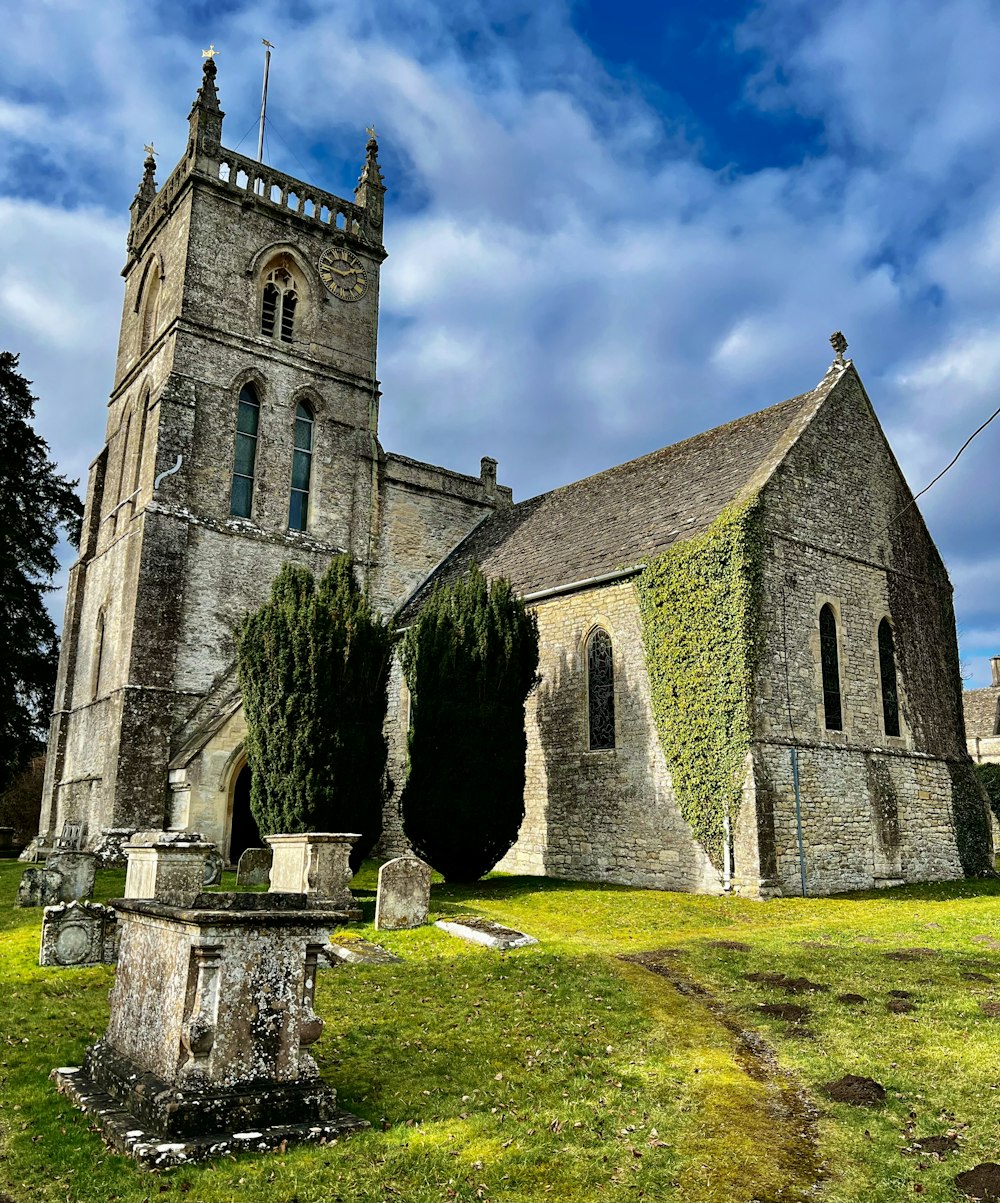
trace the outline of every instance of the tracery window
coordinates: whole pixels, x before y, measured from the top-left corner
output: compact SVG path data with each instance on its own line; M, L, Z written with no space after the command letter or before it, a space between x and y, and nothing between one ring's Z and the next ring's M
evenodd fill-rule
M878 628L878 645L883 717L886 736L900 736L897 678L895 658L893 629L888 619L882 618Z
M254 386L248 383L240 390L237 416L231 496L231 515L249 518L251 513L258 435L260 407Z
M297 300L294 278L286 268L280 266L271 270L267 275L262 294L261 325L261 334L289 343L293 342L294 317Z
M290 529L303 531L307 529L309 496L313 442L314 420L311 410L304 402L297 405L295 417L291 486L288 524Z
M145 352L151 344L158 325L161 282L158 270L154 267L151 271L146 291L146 295L143 306L140 353Z
M819 619L821 663L825 726L827 730L839 731L843 729L839 667L839 657L836 618L832 606L828 603L821 608Z
M590 750L608 750L615 748L614 687L613 645L608 633L599 627L590 636L587 647L589 743Z

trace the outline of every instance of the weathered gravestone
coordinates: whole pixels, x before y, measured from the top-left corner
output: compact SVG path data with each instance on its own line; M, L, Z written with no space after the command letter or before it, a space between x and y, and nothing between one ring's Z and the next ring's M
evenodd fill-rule
M248 848L243 853L238 861L236 885L238 889L269 884L273 853L270 848Z
M296 1140L325 1142L369 1124L336 1107L336 1090L319 1080L317 1065L309 1050L322 1033L323 1022L313 1009L317 962L331 929L348 921L346 912L307 900L303 894L245 893L201 893L185 908L151 900L125 899L113 902L122 929L117 974L110 996L110 1019L104 1038L87 1050L83 1066L57 1068L51 1075L60 1090L91 1115L111 1144L149 1166L169 1166L207 1157L274 1148Z
M414 856L405 856L385 862L379 869L375 916L375 927L379 930L394 930L414 928L426 924L428 920L432 869L428 865Z
M43 866L33 866L24 870L14 902L15 907L36 907L54 905L61 901L60 896L62 881L62 875Z
M78 852L57 852L52 854L43 866L30 867L24 870L15 901L15 907L30 907L47 906L91 896L93 892L96 868L94 854Z
M475 916L469 916L452 921L440 920L434 925L451 935L473 943L479 944L501 951L507 951L536 944L538 940L531 936L493 921Z
M93 853L77 851L60 851L53 852L46 862L46 868L59 874L62 879L59 901L65 902L92 897L94 888L97 864Z
M39 964L45 966L77 967L114 962L117 957L117 917L112 908L93 903L75 901L45 907L40 945Z
M383 965L401 963L403 959L379 945L358 937L336 939L332 938L322 951L326 964L331 966L346 965Z

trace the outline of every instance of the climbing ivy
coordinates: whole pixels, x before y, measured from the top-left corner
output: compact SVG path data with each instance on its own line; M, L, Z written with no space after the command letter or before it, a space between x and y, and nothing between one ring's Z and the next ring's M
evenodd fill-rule
M994 815L1000 819L1000 764L990 763L977 763L975 767L976 773L985 789Z
M724 814L736 820L752 731L753 680L761 647L761 587L764 543L760 501L758 496L726 508L704 533L676 544L647 563L637 580L645 653L655 720L680 811L716 865L722 859Z

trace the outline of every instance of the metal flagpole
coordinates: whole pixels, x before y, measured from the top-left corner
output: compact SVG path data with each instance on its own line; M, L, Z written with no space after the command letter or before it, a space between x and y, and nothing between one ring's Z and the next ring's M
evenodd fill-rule
M262 163L265 125L266 105L268 84L269 68L272 45L267 39L261 39L265 49L265 57L259 130L258 149L257 160Z

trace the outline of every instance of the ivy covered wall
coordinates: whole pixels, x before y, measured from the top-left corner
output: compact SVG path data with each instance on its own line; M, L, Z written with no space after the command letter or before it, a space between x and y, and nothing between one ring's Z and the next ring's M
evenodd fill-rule
M724 815L736 822L753 730L753 683L761 645L761 581L764 538L759 494L725 509L704 533L676 544L649 562L634 583L639 600L645 652L655 722L681 813L716 866L722 862Z

